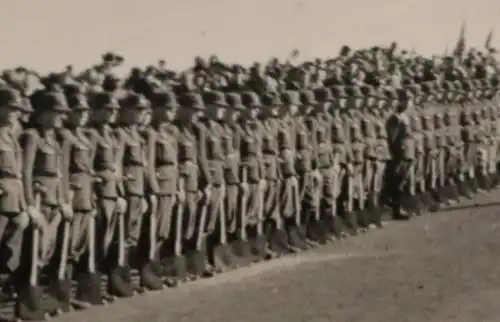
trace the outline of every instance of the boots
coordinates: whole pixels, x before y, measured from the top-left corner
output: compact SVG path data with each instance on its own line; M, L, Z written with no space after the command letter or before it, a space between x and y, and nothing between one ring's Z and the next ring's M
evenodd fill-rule
M257 262L264 259L268 259L273 258L279 255L279 253L272 252L267 249L268 242L267 235L258 231L260 231L257 226L251 226L247 228L247 233L249 237L248 244L249 242L250 251L253 262ZM256 224L259 225L263 225L262 221L261 223Z
M40 321L46 319L49 314L45 312L42 303L43 289L38 286L32 286L26 281L18 285L17 290L18 296L16 300L15 311L15 315L18 319L26 321Z
M235 267L237 261L231 250L228 244L220 242L219 234L218 232L210 235L207 241L208 243L209 260L215 268L217 272L222 272Z
M265 224L265 234L267 238L268 244L268 250L273 253L284 254L288 254L294 251L289 247L288 238L288 234L283 228L279 228L273 220L268 220Z
M163 281L161 277L155 271L156 266L154 261L148 259L146 260L142 260L139 267L140 281L141 286L149 290L159 290L163 289Z
M134 291L131 282L130 268L127 266L120 266L116 265L110 269L108 275L108 290L109 294L122 298L131 297L134 295Z
M235 264L240 267L242 266L246 266L250 264L252 260L252 255L249 241L242 238L233 234L229 236L230 241L229 244L230 250L234 256Z
M284 220L285 228L289 245L291 248L295 248L297 251L304 250L308 249L308 245L304 242L303 236L300 233L299 228L295 221L295 218L291 217L293 218L287 218Z
M92 305L99 305L103 304L103 297L101 293L101 274L97 273L82 272L76 273L76 279L78 286L75 298L80 301L88 303Z
M203 277L209 277L213 276L215 272L208 262L206 247L206 238L205 236L201 246L197 248L196 242L196 238L193 238L193 240L187 241L185 249L186 249L186 255L187 267L188 271L192 278Z

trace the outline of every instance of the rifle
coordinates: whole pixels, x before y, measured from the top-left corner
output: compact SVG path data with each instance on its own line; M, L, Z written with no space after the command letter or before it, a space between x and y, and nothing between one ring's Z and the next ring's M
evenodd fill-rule
M30 279L30 286L34 287L38 286L38 268L39 268L40 234L39 227L33 227L32 234L32 251L31 256ZM41 214L42 202L42 194L46 193L45 188L39 183L34 183L35 195L35 207L37 211Z
M149 258L150 260L154 260L156 256L156 251L157 237L156 239L157 231L157 220L158 202L156 196L150 196L149 213L149 240L150 244L149 249Z
M64 280L66 275L66 270L68 255L71 233L70 231L71 227L70 226L71 222L65 217L63 224L63 239L61 249L61 256L58 269L58 280ZM81 188L76 185L72 185L68 192L68 202L71 207L71 209L67 209L72 211L72 202L74 197L74 190Z

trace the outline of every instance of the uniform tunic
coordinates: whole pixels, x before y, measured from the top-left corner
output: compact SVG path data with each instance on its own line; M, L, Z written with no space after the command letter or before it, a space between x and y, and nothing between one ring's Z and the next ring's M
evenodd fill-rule
M33 206L35 205L35 183L40 184L44 190L41 197L42 206L41 210L48 223L47 227L41 233L42 237L40 245L41 249L40 262L46 265L53 256L58 246L58 228L62 220L62 216L59 207L64 204L67 199L64 187L68 187L68 178L63 174L68 173L64 168L63 153L61 145L54 130L49 130L45 131L32 129L25 132L22 139L22 145L24 150L23 177L23 182L27 204Z
M68 170L68 186L64 189L73 189L73 198L72 203L74 211L74 217L71 224L72 228L70 257L77 261L80 257L87 249L89 240L88 235L88 230L91 219L92 221L91 213L94 208L94 193L93 189L94 177L93 163L94 147L92 143L89 139L88 132L81 128L72 130L64 129L61 133L63 153L65 162L66 163L63 168Z
M19 137L9 128L3 126L0 130L0 189L2 193L0 196L0 246L2 251L0 255L2 259L2 269L5 268L10 272L15 271L19 265L24 232L29 223L29 219L27 215L23 213L26 209L26 201L24 195L22 177L22 171L23 157L21 147L17 139Z

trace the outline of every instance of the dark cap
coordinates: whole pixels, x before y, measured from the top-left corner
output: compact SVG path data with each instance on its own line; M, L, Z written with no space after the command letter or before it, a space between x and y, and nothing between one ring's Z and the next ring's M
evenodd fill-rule
M380 95L372 86L365 85L360 87L360 90L363 96L368 97L377 98L377 99L382 97Z
M433 94L435 91L434 83L429 81L422 83L421 87L424 94L429 95Z
M56 92L52 91L51 92L47 92L43 94L42 99L42 105L43 109L49 110L62 113L66 113L71 112L71 110L68 105L68 103L64 95L64 93L55 91Z
M471 80L462 80L461 82L463 90L466 92L470 92L474 90L476 90L476 84Z
M192 109L203 110L205 109L205 105L203 99L201 95L197 93L190 92L185 94L180 97L180 103L182 107L190 108Z
M150 107L150 103L146 98L144 95L135 93L136 92L130 92L126 94L124 98L120 100L120 104L122 108L123 108L146 109Z
M154 91L151 96L151 104L157 107L172 108L170 109L178 108L180 105L176 96L174 92L168 91Z
M410 85L409 85L405 88L415 97L419 97L423 96L423 92L421 86L418 84L412 84Z
M263 106L262 102L259 96L254 92L248 91L250 92L244 92L242 95L242 101L244 105L248 108L253 108L253 109L257 108L262 108Z
M232 92L226 94L226 100L229 106L234 109L242 111L243 110L245 110L245 106L243 105L242 98L239 93L232 93Z
M107 92L97 92L95 93L94 93L91 100L92 104L92 107L98 109L119 109L120 107L119 101L117 100L116 96L111 93Z
M401 88L399 88L396 90L397 98L399 101L405 101L403 102L409 101L414 98L414 95L407 89Z
M265 93L262 98L262 102L264 106L273 107L284 105L281 99L278 95L271 93Z
M320 87L322 88L318 88L313 91L315 99L319 102L329 102L334 100L334 98L330 89L328 88Z
M442 85L443 90L448 92L452 92L456 91L455 84L451 81L444 81Z
M69 107L73 110L86 110L90 109L87 97L85 92L85 88L79 84L76 83L72 84L68 84L63 87L67 102Z
M398 98L397 94L395 89L391 88L387 88L385 89L384 90L384 96L389 100L397 100Z
M346 92L346 88L344 86L336 85L337 86L333 86L331 90L332 91L332 95L337 98L347 98L348 96Z
M305 90L300 92L300 98L301 104L306 105L314 105L318 104L318 101L316 99L315 92L309 90Z
M349 97L358 98L362 98L364 97L359 86L348 86L346 89L346 93Z
M282 95L282 100L284 104L289 105L294 105L298 106L302 104L301 99L301 95L302 93L297 92L299 91L287 90Z
M8 107L18 109L25 112L32 112L33 110L30 104L25 104L28 103L24 101L19 91L8 87L2 87L0 90L0 108L6 108Z
M203 102L207 105L213 105L221 107L227 107L228 105L226 98L223 92L217 91L213 91L209 92L203 93Z

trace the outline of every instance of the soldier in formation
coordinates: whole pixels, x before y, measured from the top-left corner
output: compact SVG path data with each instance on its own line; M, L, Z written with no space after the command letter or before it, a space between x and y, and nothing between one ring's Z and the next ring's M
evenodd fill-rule
M341 238L356 235L383 225L388 218L405 220L494 188L497 184L499 124L498 80L493 77L462 79L425 79L423 72L407 71L402 83L360 68L344 55L341 62L321 62L301 68L285 64L262 73L255 67L246 81L239 65L227 69L215 60L208 66L200 63L176 81L162 69L149 68L147 74L136 70L126 81L120 81L111 71L122 60L110 54L97 66L78 78L69 73L44 79L37 91L30 91L9 78L0 87L0 142L0 216L1 270L7 278L2 282L2 306L12 297L15 302L15 315L22 320L37 320L75 308L85 308L149 290L157 290L255 262L302 251ZM269 86L269 78L275 79L277 86ZM325 77L324 69L334 71Z

